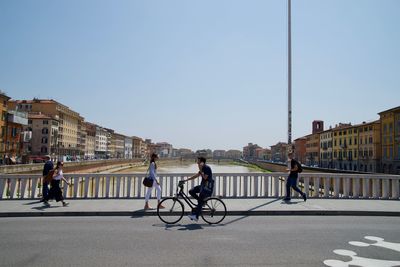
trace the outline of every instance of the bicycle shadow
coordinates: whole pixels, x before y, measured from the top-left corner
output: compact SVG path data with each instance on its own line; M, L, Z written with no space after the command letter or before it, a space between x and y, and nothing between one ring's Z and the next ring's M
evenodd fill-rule
M266 206L275 202L281 201L283 199L279 198L274 200L273 200L266 203L260 205L248 210L249 211L253 211L259 208ZM240 217L231 221L221 224L223 226L235 223L244 219L250 216L248 215L244 215Z
M157 227L164 228L164 230L169 231L173 230L182 231L190 231L203 230L206 228L212 228L220 226L224 226L222 224L220 225L199 224L195 223L192 223L190 224L153 224L153 227Z

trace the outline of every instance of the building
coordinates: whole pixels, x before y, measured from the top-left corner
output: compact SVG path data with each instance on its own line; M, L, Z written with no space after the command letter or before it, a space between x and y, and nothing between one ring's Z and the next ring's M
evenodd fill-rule
M227 152L226 150L225 156L226 158L231 159L241 159L242 157L242 151L238 150L228 150Z
M26 149L26 153L28 156L28 162L43 161L45 156L49 154L53 161L61 160L60 156L58 152L59 146L58 138L59 134L59 119L57 115L53 117L43 114L39 112L35 113L33 112L28 114L28 125L24 129L25 137L23 138Z
M93 159L95 158L96 140L96 125L88 122L84 122L84 127L86 130L86 134L84 158L87 159Z
M373 122L367 123L363 122L362 124L357 126L358 138L358 170L365 172L381 172L382 151L381 136L381 122L378 120Z
M103 159L107 158L108 144L108 136L109 132L104 128L96 125L95 147L95 158L99 159Z
M161 143L156 143L155 148L155 150L159 157L163 158L172 157L173 146L170 144L166 142L159 142Z
M294 157L297 161L301 163L305 163L306 161L306 137L301 137L294 140L294 144L295 148L294 153Z
M83 120L78 122L78 134L79 132L78 139L78 143L80 150L79 160L80 159L84 159L85 157L86 146L86 142L87 134L86 125Z
M225 158L226 152L225 150L214 150L213 153L213 157L214 159L218 159Z
M320 167L325 168L333 168L333 132L331 127L329 130L326 130L320 133Z
M24 127L28 125L28 115L26 112L22 112L8 109L7 114L6 127L5 125L6 134L4 138L5 148L5 156L6 158L5 163L11 164L22 163L23 142L21 142L23 136L22 135Z
M323 121L318 120L314 120L312 123L312 134L306 136L306 156L305 161L306 165L310 166L319 167L320 165L320 133L324 131L324 125Z
M243 158L247 160L253 160L257 158L256 151L256 150L262 148L256 144L250 143L248 143L248 145L244 147L243 148Z
M261 160L271 160L271 150L262 148L259 148L255 149L255 155L256 159Z
M10 98L4 93L0 91L0 127L1 131L0 140L0 164L4 164L6 160L6 140L5 142L6 132L7 115L8 107L8 101ZM8 156L7 154L7 158L8 160Z
M198 157L205 157L206 159L210 159L213 157L213 153L212 150L208 149L204 149L200 150L197 150L195 154L197 158Z
M382 171L385 173L396 174L400 174L400 106L393 108L379 113L380 117L381 128L382 152Z
M287 156L287 150L288 144L283 142L279 142L275 145L271 146L271 160L274 162L279 162L286 163L288 157Z
M58 145L59 149L58 154L64 156L68 159L81 155L81 126L83 119L80 114L70 109L66 106L54 100L32 99L34 100L12 100L8 101L10 109L14 109L18 111L40 113L47 115L53 118L58 115L59 121L59 128Z
M349 122L349 124L340 123L332 129L333 137L333 166L335 169L346 170L357 170L358 140L358 132L357 127L353 126Z
M145 145L143 139L139 137L133 136L132 139L132 157L135 158L144 158L146 153L146 152L143 151L146 149L143 149L144 145Z
M124 135L113 132L111 136L113 136L111 138L110 157L112 158L116 158L120 159L125 157L125 137Z
M126 159L130 159L134 158L132 156L132 147L133 141L131 137L125 137L124 144L124 158Z

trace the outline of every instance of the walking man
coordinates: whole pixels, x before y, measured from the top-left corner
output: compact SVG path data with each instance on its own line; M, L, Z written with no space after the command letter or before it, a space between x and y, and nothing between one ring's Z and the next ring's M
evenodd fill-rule
M293 188L296 192L300 193L304 200L306 202L307 198L306 194L301 191L297 186L297 182L299 170L299 167L300 163L294 159L293 158L293 152L289 152L288 155L288 168L289 174L286 183L286 197L283 201L290 201L291 199L291 188Z
M48 155L45 156L46 161L44 165L43 171L42 188L42 197L41 202L42 202L48 197L49 191L48 182L46 182L44 178L48 175L48 174L54 167L54 165L52 161L51 162L51 157Z

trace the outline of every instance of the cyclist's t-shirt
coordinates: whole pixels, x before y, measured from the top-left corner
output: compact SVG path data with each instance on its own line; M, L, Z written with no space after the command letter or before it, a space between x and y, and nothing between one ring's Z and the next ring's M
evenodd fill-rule
M202 179L201 183L202 189L211 193L213 191L214 181L212 175L212 171L210 167L208 165L204 165L201 171L202 172L206 175L208 176L207 180Z

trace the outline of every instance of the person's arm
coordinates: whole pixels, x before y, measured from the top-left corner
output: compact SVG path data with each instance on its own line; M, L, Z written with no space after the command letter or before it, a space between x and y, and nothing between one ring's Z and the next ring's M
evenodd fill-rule
M295 160L292 160L291 163L291 169L287 169L289 170L287 171L294 172L298 170L298 165L297 165Z
M191 177L186 179L187 180L183 180L184 182L192 180L197 178L201 175L199 170L199 173L196 174Z
M72 184L68 182L64 176L62 178L65 183L70 186Z

